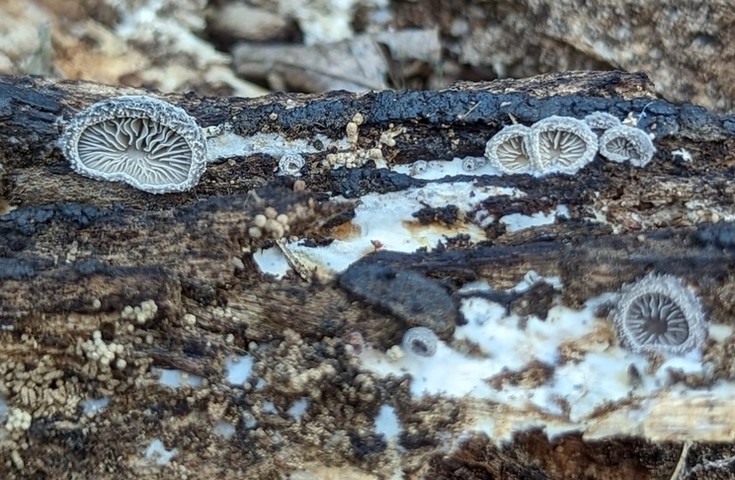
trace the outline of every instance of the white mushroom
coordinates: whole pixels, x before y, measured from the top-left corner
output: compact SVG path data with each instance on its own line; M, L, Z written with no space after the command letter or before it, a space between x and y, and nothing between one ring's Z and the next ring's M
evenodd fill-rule
M206 140L197 122L182 109L155 98L144 96L122 96L95 103L77 115L68 123L60 139L61 148L74 170L83 175L100 180L123 181L136 188L151 193L178 192L188 190L195 186L206 168L207 158Z
M572 117L552 116L539 121L532 126L528 138L529 155L532 163L537 170L543 174L558 172L566 174L573 174L594 160L598 145L597 137L585 123Z
M597 111L599 112L594 112L584 117L584 122L594 131L600 131L600 133L605 130L621 125L621 121L616 117L606 112Z
M439 340L436 334L431 329L424 327L412 327L405 332L402 341L402 348L407 352L423 357L430 357L435 354Z
M668 275L649 274L636 282L623 287L612 315L617 334L622 344L635 352L658 352L670 354L682 354L702 347L707 336L707 323L701 303L695 294L678 278Z
M486 164L486 159L483 157L467 157L462 160L462 167L464 171L471 172L476 170L482 167Z
M600 154L609 160L616 162L622 162L629 161L633 166L642 167L649 163L655 152L655 148L648 134L639 128L623 125L621 125L607 130L600 139Z
M529 128L523 125L511 125L505 127L487 142L485 152L485 156L493 167L505 174L511 174L528 173L532 171L533 167L531 164L528 152L527 137L530 132Z
M294 153L286 153L279 158L278 169L278 174L282 175L295 176L293 177L301 176L301 170L305 164L305 159L300 154Z

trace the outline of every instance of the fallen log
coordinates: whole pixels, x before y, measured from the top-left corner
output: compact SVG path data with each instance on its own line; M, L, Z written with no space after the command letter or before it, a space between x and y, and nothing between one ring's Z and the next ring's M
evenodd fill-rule
M639 74L584 72L480 84L463 83L441 92L377 92L365 94L275 95L254 99L154 95L183 109L205 130L208 154L207 169L193 189L156 196L123 183L94 180L74 172L58 145L59 136L77 112L105 98L150 92L34 77L0 77L0 401L1 477L81 475L85 477L184 476L235 478L381 478L404 475L410 478L670 478L675 471L694 479L732 464L735 425L727 413L732 410L735 291L735 188L732 181L735 121L692 105L673 105L656 97L648 80ZM653 135L656 154L644 167L609 161L599 154L575 174L503 175L482 163L487 141L508 124L531 125L550 116L583 117L601 111ZM621 297L646 275L676 279L701 307L707 320L706 340L684 355L626 348L614 321ZM400 342L406 330L426 326L437 334L435 355L426 358ZM304 160L294 168L282 164L289 154Z

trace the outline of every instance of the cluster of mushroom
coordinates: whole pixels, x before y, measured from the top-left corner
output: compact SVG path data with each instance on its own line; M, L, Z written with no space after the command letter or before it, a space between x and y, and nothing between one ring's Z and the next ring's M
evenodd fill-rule
M182 109L155 98L144 96L122 96L95 103L73 118L66 126L60 140L60 146L74 170L83 175L101 180L122 181L138 189L151 193L181 192L193 188L205 170L207 162L207 142L197 122ZM573 174L592 161L597 152L613 162L626 162L642 167L650 161L655 151L650 137L640 129L622 124L615 116L602 112L594 112L582 121L571 117L551 116L528 127L521 125L506 126L486 143L485 156L491 165L504 174L533 173L543 175L554 173ZM279 173L297 176L306 162L299 155L285 155L279 162ZM464 166L468 171L477 168L477 162L469 161Z
M486 143L485 156L490 164L504 174L519 174L528 173L542 175L553 173L574 174L594 159L597 152L609 160L616 162L628 162L638 167L644 167L651 159L655 151L651 138L641 129L621 124L619 119L605 112L596 112L580 120L572 117L558 116L551 116L537 122L530 127L518 124L506 126Z

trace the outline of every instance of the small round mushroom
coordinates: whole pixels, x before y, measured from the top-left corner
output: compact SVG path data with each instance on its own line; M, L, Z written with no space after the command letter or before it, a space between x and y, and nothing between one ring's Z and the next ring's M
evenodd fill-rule
M609 160L616 162L622 162L629 161L633 166L642 167L649 163L655 153L655 149L649 135L639 128L623 125L621 125L607 130L600 139L600 154Z
M195 186L206 168L207 158L206 140L197 122L182 109L161 100L146 96L122 96L95 103L75 116L66 126L60 140L61 149L75 171L83 175L100 180L121 181L141 190L151 193L160 193L186 191Z
M567 174L573 174L594 160L598 145L597 137L585 123L572 117L552 116L539 121L532 126L528 138L529 155L531 162L539 172L544 174L556 172Z
M606 112L597 111L599 112L594 112L584 117L584 122L596 133L602 134L606 130L621 125L621 121L616 117Z
M486 143L485 156L493 167L505 174L513 174L528 173L532 171L533 167L529 157L527 139L530 129L523 125L510 125L505 127L495 135Z
M412 327L405 332L402 341L402 348L406 351L422 357L432 357L436 352L437 346L439 341L437 336L431 329L424 327Z
M301 175L301 170L305 164L305 159L300 154L292 153L286 153L279 159L278 170L278 174L292 176L296 177Z
M471 172L476 170L482 167L486 164L486 159L483 157L467 157L462 160L462 167L464 171Z
M622 344L634 352L656 352L670 354L682 354L702 347L707 335L707 323L701 303L695 294L678 278L668 275L649 274L641 279L622 288L615 308L612 313L616 333Z

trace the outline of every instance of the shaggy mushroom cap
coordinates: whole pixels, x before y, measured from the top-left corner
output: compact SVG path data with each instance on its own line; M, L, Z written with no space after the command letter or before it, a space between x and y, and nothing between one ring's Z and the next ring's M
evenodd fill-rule
M682 354L702 347L707 336L707 323L701 303L694 293L678 278L668 275L650 274L637 281L622 288L616 307L612 313L616 332L622 344L634 352L656 352L670 354Z
M511 125L505 127L490 139L486 144L485 155L491 165L500 171L505 174L511 174L530 173L533 169L528 151L527 137L530 132L529 128L523 125Z
M100 180L123 181L136 188L151 193L178 192L188 190L195 186L206 167L207 159L206 140L196 121L182 109L155 98L144 96L122 96L95 103L74 117L66 127L60 141L61 148L74 170L83 175Z
M462 160L462 166L463 170L469 172L477 170L483 167L486 163L486 158L482 157L467 157Z
M278 170L278 175L301 176L301 170L305 164L305 159L301 155L294 153L286 153L279 159Z
M402 348L406 351L422 357L432 357L436 352L438 341L438 337L431 329L424 327L412 327L405 332L402 341Z
M591 129L597 133L599 131L601 135L606 130L621 125L621 121L616 117L606 112L600 112L594 112L584 117L584 121Z
M633 166L642 167L649 163L655 152L655 148L648 134L641 129L624 125L622 125L609 129L603 134L600 140L600 154L609 160L616 162L622 162L629 161Z
M598 145L597 137L585 123L572 117L552 116L539 121L532 126L529 135L529 155L532 163L538 171L544 174L556 172L571 174L575 173L586 165L594 160Z

